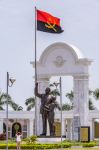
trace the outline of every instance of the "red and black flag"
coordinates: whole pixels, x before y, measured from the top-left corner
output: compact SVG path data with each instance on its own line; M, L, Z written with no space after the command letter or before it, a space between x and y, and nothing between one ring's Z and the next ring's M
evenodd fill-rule
M63 31L61 28L60 23L60 19L56 17L55 17L50 14L49 13L38 10L37 11L37 30L43 31L43 32L58 33L62 33Z

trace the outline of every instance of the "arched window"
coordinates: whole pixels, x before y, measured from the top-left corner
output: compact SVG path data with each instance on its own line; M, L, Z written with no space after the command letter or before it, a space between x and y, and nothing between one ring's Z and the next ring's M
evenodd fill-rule
M22 132L22 128L20 123L16 122L12 125L12 137L16 137L15 136L17 132Z
M6 125L7 124L3 123L3 133L6 133Z

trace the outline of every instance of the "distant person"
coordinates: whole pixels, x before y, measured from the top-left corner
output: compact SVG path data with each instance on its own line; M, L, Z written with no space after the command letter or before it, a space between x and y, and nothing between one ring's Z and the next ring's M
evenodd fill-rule
M17 131L16 136L17 148L17 150L19 149L20 150L20 146L22 135L19 131L18 133Z

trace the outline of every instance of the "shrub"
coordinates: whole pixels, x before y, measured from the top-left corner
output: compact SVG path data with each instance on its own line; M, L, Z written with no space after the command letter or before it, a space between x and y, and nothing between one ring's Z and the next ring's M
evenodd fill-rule
M37 136L31 136L25 139L23 140L28 144L34 144L37 140Z
M7 134L4 133L0 134L0 140L6 140L6 135Z
M85 147L92 147L96 146L96 143L94 142L90 142L88 143L84 143L82 144L84 148Z

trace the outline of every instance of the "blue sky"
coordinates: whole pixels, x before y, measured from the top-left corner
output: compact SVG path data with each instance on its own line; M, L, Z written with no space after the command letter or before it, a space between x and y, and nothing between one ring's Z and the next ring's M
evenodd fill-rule
M98 88L99 84L98 80L99 74L98 68L99 62L99 32L99 0L52 0L54 1L48 0L0 0L0 57L0 88L2 92L6 92L6 72L8 71L11 77L16 77L16 82L13 87L9 88L9 92L13 99L20 105L24 106L24 102L26 98L33 96L34 88L34 78L33 80L34 71L31 65L30 66L30 61L34 61L34 8L35 6L39 9L50 13L57 17L61 18L61 25L64 30L63 34L55 35L41 32L37 31L37 57L38 59L46 47L52 43L57 42L65 42L74 45L79 48L86 58L93 59L94 61L90 67L89 71L90 73L90 78L89 87L92 89ZM69 77L62 78L64 84L62 84L63 88L63 93L72 89L72 79L73 78ZM58 80L56 77L53 81Z

